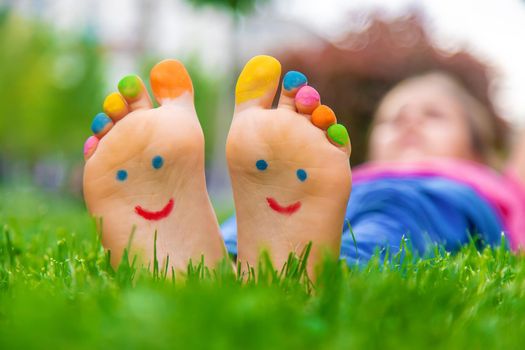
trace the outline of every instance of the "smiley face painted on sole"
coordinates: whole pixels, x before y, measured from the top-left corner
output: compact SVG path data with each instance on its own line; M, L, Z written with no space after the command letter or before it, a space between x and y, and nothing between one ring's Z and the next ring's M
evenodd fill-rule
M286 205L282 205L276 198L272 197L266 197L266 200L270 209L280 214L289 216L295 214L301 207L301 201L297 201L293 203ZM270 173L269 165L267 161L263 159L259 159L255 164L256 168L261 172ZM301 182L305 182L308 176L306 171L303 169L297 169L296 174L297 179ZM266 176L271 176L276 174L269 174Z
M176 106L162 106L154 109L133 111L117 122L107 134L96 144L94 153L89 150L93 141L88 146L88 152L92 153L86 163L84 175L84 191L87 207L99 226L103 245L111 251L112 264L117 267L125 249L131 244L130 260L136 253L144 264L149 265L155 254L160 264L167 261L178 270L184 270L190 258L195 261L204 253L211 263L223 257L224 250L213 211L206 192L204 173L204 138L193 109Z
M351 172L347 153L327 139L326 131L313 125L307 118L287 109L264 110L254 108L244 115L238 114L230 130L227 148L227 155L237 213L239 260L253 265L257 263L261 249L271 252L272 259L279 268L285 263L290 251L299 255L307 243L313 242L312 258L315 262L326 248L335 255L338 251L344 216L351 187Z
M127 218L134 217L137 224L142 220L150 222L161 222L173 215L177 209L177 192L187 180L182 180L187 167L195 166L202 151L202 134L199 129L183 133L178 131L177 121L163 109L131 113L113 127L112 132L103 138L97 146L97 150L86 166L86 175L98 176L98 180L86 183L87 197L105 198L109 196L119 200L112 212L119 212ZM95 164L97 169L90 170ZM189 158L189 154L196 155Z
M342 192L337 188L345 188L343 194L348 192L350 173L347 154L327 140L325 131L312 125L311 121L292 111L283 109L269 110L250 110L250 118L244 118L240 114L230 132L227 153L231 175L236 179L245 178L235 183L243 183L243 191L250 193L249 204L254 205L253 210L262 215L273 215L288 220L301 220L313 210L317 210L319 200ZM234 196L236 190L234 185Z
M226 152L235 202L238 233L238 262L256 265L261 248L269 252L277 268L286 262L290 252L299 254L309 241L313 243L308 270L315 263L326 249L334 255L338 254L344 217L351 188L351 173L349 158L351 150L350 139L345 127L337 122L334 111L322 104L320 94L313 88L309 86L307 77L300 72L292 71L284 75L277 109L271 108L280 79L280 65L274 58L267 56L258 56L249 61L239 77L236 98L236 108L226 145Z
M134 212L138 215L146 220L154 221L161 220L168 217L171 213L174 207L174 198L169 198L168 202L159 210L156 211L147 209L140 205L136 205L134 208ZM164 159L161 155L157 155L152 158L151 163L151 167L156 170L160 172L164 165ZM128 179L129 175L127 170L123 169L119 169L116 173L115 179L124 185ZM152 177L152 181L155 181L155 177L157 177L160 175L155 172ZM141 164L144 162L138 162ZM135 166L134 168L139 168Z
M153 94L160 106L154 108L142 79L135 75L129 75L123 78L118 85L119 92L109 93L103 104L103 112L97 115L92 124L93 135L85 143L84 195L89 212L95 218L100 231L104 247L111 251L111 261L114 267L120 264L121 258L126 257L131 261L138 257L137 266L143 264L151 268L154 264L154 258L162 266L178 271L187 269L189 260L196 261L204 257L206 265L211 267L225 255L225 248L220 235L217 220L207 194L204 170L204 137L193 103L193 90L190 77L181 62L174 60L165 60L152 67L150 78Z

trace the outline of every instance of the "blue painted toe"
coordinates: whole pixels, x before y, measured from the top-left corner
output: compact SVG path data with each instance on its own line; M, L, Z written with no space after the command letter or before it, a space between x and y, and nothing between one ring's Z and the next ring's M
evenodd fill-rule
M307 79L305 75L297 71L290 71L285 74L285 75L283 79L283 86L286 90L290 91L301 86L303 86L307 84Z
M95 116L91 125L91 130L92 130L94 134L98 134L103 131L107 124L111 122L111 119L104 113L100 113Z

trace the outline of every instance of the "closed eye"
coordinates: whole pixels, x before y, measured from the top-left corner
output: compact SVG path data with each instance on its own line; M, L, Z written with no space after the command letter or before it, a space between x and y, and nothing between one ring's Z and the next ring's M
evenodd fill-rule
M435 108L428 108L424 110L425 115L431 118L437 119L445 117L445 115L439 110Z

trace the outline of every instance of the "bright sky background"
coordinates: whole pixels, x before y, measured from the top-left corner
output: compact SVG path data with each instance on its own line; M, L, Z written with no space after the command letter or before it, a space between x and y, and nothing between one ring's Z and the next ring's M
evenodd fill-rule
M389 16L401 15L408 9L416 7L423 10L429 20L429 31L440 47L451 50L465 48L469 49L479 58L487 60L499 69L502 79L498 83L499 93L495 96L495 102L503 116L525 127L525 0L310 0L273 0L243 25L240 40L242 46L241 59L246 59L246 55L252 55L302 40L308 44L308 38L318 35L335 41L354 25L348 22L348 13L363 10L381 9ZM148 24L148 33L139 34L145 11L140 5L148 2L141 0L18 0L10 3L16 8L46 19L58 27L69 31L92 27L111 52L108 56L111 67L107 81L115 81L122 75L136 69L136 59L128 49L142 34L142 43L157 56L185 58L190 53L199 55L210 71L223 72L232 59L229 53L231 42L231 19L226 13L209 8L195 10L183 0L150 0L152 19Z
M503 115L523 126L525 125L525 1L521 0L390 0L326 0L320 1L289 0L278 2L279 11L298 20L307 20L320 34L336 39L344 25L345 14L351 10L380 8L393 15L402 14L405 9L415 7L423 9L430 22L430 32L440 47L450 49L467 47L478 57L485 58L499 69L503 79L498 82L500 93L495 96L495 102Z

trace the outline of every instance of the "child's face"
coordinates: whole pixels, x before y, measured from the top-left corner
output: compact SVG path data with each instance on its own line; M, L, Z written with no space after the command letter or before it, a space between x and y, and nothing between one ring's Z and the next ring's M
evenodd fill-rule
M415 161L422 160L432 157L448 157L479 160L472 147L471 135L466 114L459 101L455 98L446 84L434 78L423 78L405 84L389 92L382 102L376 115L370 139L370 160L377 161Z

